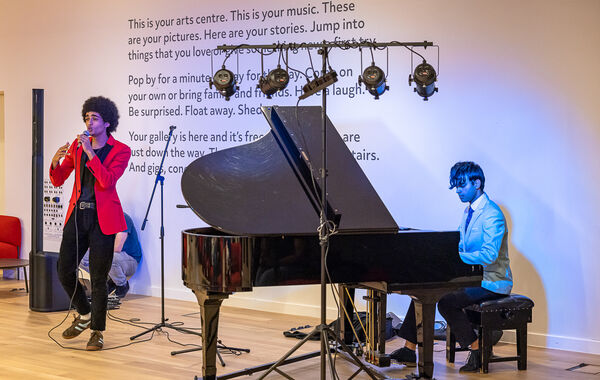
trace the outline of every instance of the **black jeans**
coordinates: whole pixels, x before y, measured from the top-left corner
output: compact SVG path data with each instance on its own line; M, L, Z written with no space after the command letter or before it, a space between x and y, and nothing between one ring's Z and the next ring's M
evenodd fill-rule
M97 217L97 209L75 209L64 227L57 265L58 277L68 296L73 298L73 304L79 314L88 314L91 310L91 330L104 331L106 326L107 294L107 280L113 257L115 235L106 235L101 232ZM88 248L90 249L89 259L90 263L90 272L92 291L91 296L92 300L91 305L86 296L83 287L77 279L77 270L80 262Z
M450 327L456 338L462 347L466 347L476 340L477 336L463 309L465 307L486 301L505 297L506 295L493 292L481 287L473 287L455 291L444 296L438 301L438 309ZM417 343L417 335L416 322L414 310L414 300L410 305L398 335L411 343Z

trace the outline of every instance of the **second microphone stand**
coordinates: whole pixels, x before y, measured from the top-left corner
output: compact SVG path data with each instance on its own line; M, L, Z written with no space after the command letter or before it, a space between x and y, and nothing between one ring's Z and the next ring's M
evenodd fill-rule
M176 326L167 322L168 320L165 316L165 309L164 302L165 298L164 293L164 195L164 177L161 175L164 161L167 154L167 149L172 136L173 130L177 127L173 126L170 126L170 131L163 154L159 169L158 170L153 189L141 229L144 230L155 192L157 184L160 183L161 224L160 229L161 251L161 321L152 327L136 335L130 337L131 341L147 333L163 328L170 328L184 333L193 334L198 336L202 336L201 333Z

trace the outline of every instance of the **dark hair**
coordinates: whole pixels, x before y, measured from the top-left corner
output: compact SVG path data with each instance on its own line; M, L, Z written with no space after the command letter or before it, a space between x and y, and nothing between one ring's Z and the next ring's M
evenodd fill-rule
M115 131L118 125L119 115L117 107L113 101L105 97L99 96L95 97L91 97L84 102L82 109L82 116L85 122L86 113L91 112L95 112L99 113L104 121L110 124L106 131L108 135Z
M450 175L450 189L453 189L455 187L460 187L464 185L467 179L472 182L478 179L482 183L480 188L483 192L485 181L485 177L483 171L479 165L475 163L470 161L464 162L458 162L451 168Z

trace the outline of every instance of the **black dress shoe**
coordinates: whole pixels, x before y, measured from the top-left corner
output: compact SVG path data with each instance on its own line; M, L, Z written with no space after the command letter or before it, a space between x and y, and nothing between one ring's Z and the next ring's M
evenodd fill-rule
M466 364L459 369L459 372L478 372L482 366L481 363L480 350L470 350L468 358Z
M390 354L390 358L393 359L402 364L412 367L416 366L416 352L406 347L401 348L394 351Z

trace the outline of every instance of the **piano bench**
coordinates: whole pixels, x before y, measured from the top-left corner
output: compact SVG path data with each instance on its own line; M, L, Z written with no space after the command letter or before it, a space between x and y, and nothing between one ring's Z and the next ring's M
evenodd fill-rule
M519 370L526 370L527 364L527 324L532 321L532 309L535 303L524 295L512 294L502 298L469 306L464 309L474 328L478 330L480 352L482 365L480 373L488 373L488 366L490 362L517 361ZM492 349L492 330L511 330L516 330L517 355L509 357L491 357ZM455 358L455 352L468 350L468 348L457 348L455 338L449 326L446 331L446 358L448 362L453 363Z

